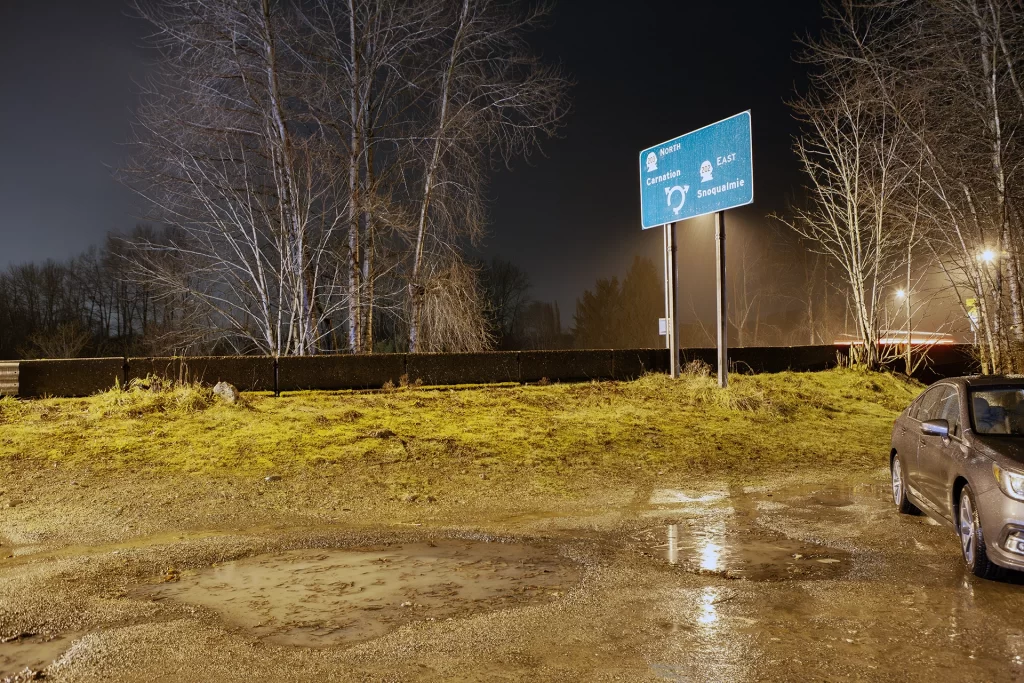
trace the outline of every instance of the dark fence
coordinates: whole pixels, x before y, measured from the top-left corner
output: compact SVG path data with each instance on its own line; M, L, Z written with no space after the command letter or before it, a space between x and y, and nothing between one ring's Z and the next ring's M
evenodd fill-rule
M433 354L389 354L298 357L250 357L113 358L21 361L17 366L18 395L29 397L48 396L84 396L151 375L213 384L219 381L228 381L243 391L274 391L368 389L403 384L443 385L535 382L543 380L565 382L601 379L632 380L648 372L668 372L670 355L666 349L636 349L632 350L574 350ZM837 366L846 350L836 346L806 346L798 347L750 347L729 349L731 371L743 373L768 373L788 370L815 371ZM934 346L928 353L929 361L915 374L923 381L973 373L977 368L970 345ZM701 360L714 367L715 349L683 349L680 353L682 363ZM903 370L902 359L891 364L893 370Z

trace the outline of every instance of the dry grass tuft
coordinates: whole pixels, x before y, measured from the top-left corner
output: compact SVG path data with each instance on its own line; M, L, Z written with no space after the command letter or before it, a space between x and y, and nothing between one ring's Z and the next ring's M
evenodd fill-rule
M210 387L197 382L173 381L150 375L145 378L134 379L125 387L117 386L96 396L94 404L104 417L122 417L135 418L157 413L171 413L185 415L205 410L214 405L217 399Z
M22 417L27 411L26 404L12 396L0 396L0 424L14 421Z

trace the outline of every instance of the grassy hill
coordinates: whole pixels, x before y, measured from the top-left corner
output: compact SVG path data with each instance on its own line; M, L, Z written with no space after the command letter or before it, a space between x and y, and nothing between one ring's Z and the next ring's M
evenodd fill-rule
M225 405L207 388L196 385L169 387L139 385L80 399L0 400L0 461L113 473L119 470L165 476L179 475L258 476L324 471L389 494L393 500L428 499L460 487L515 485L558 495L583 486L688 472L743 477L797 469L869 470L885 465L892 421L922 387L890 375L848 370L732 377L730 388L721 392L707 374L691 373L676 381L652 374L636 381L539 386L407 388L376 392L306 392L281 395L247 394L239 404Z

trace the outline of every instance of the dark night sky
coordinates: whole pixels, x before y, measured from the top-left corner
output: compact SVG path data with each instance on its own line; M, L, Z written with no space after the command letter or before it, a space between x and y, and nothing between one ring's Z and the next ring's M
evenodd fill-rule
M802 73L791 61L796 36L817 28L821 9L817 0L693 2L674 0L559 0L551 27L534 38L548 59L561 61L575 80L571 115L559 138L545 144L544 153L498 174L490 188L492 227L483 253L514 261L530 273L536 298L559 301L564 322L570 322L575 298L598 277L623 273L636 252L660 259L661 235L657 230L640 233L637 151L742 110L751 109L754 127L755 205L730 213L729 230L764 229L766 213L781 209L800 181L790 147L795 127L784 104ZM139 47L147 27L125 15L125 0L0 0L0 269L17 262L69 257L100 241L106 232L131 229L138 213L133 196L109 177L122 155L134 101L132 82L145 72L146 51ZM696 219L681 226L683 307L694 297L700 310L712 305L705 287L713 252L709 219Z

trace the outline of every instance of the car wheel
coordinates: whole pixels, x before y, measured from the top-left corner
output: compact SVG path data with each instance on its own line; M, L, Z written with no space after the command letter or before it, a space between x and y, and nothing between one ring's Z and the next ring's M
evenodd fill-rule
M961 491L958 507L958 531L961 543L962 553L967 569L976 576L983 578L993 578L998 572L998 567L988 559L983 533L977 508L973 493L969 485L965 485Z
M920 510L907 498L906 489L906 479L900 456L898 454L892 459L891 470L892 496L899 513L915 515L920 514Z

